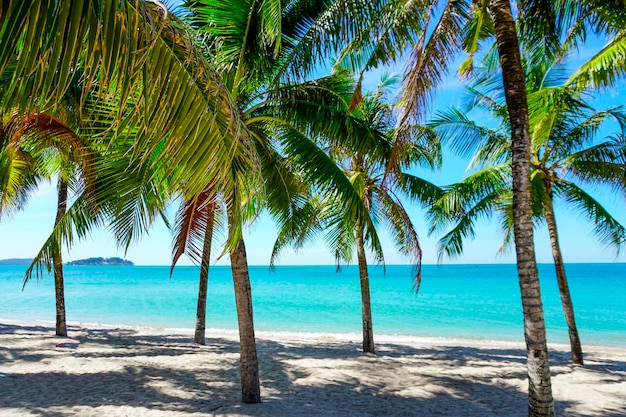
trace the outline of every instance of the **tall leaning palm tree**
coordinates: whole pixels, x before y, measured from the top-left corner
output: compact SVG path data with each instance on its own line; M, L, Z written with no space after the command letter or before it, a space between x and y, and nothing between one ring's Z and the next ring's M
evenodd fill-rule
M283 226L274 248L274 259L286 244L294 244L299 248L313 233L326 232L326 240L338 263L351 261L356 248L360 282L363 332L363 352L375 353L367 254L368 249L374 255L376 262L384 264L384 254L377 240L376 229L365 234L365 222L370 221L375 225L384 224L390 232L399 251L410 258L415 268L414 285L416 292L419 287L422 251L419 242L418 235L401 198L409 198L425 204L432 204L440 194L438 187L408 172L417 165L432 169L439 165L441 156L438 138L429 130L416 126L399 130L394 128L396 120L392 104L386 102L388 91L397 82L397 78L385 76L374 92L367 94L355 103L351 112L353 116L369 125L376 136L376 148L362 152L340 145L330 146L329 153L349 179L367 211L364 216L345 208L333 195L323 195L312 198L311 203L296 215L296 220ZM396 141L397 136L403 136L403 141Z
M536 77L542 71L529 71L527 86L529 93L531 140L531 170L533 213L538 220L546 223L548 229L562 306L568 328L573 363L583 365L582 349L559 241L554 208L556 200L575 206L586 218L594 223L596 234L601 241L617 248L626 243L626 229L595 199L585 190L585 186L607 185L620 193L624 192L623 168L626 161L626 152L624 136L626 125L626 114L618 108L597 112L583 100L581 93L569 87L544 85L551 78L547 76ZM508 139L510 134L506 106L484 93L472 89L473 103L501 121L498 128L488 128L474 124L462 111L454 109L439 114L433 122L440 134L450 142L452 148L458 151L475 153L471 166L480 170L451 188L432 209L433 227L443 231L450 222L452 227L440 240L440 253L455 256L462 252L462 238L474 235L474 220L497 211L500 216L506 242L511 242L511 149ZM600 141L595 138L604 121L611 119L617 122L621 131ZM533 84L533 80L543 80L538 84Z
M513 224L518 274L521 293L527 354L529 385L529 416L554 416L554 410L543 307L541 298L534 246L530 185L530 151L531 147L529 129L528 106L517 31L512 14L510 0L490 0L490 6L502 75L504 90L511 129L513 196Z
M473 55L484 41L495 38L511 125L514 208L514 239L516 248L518 272L523 308L527 349L529 385L529 416L552 416L554 412L543 311L534 251L530 189L530 146L527 103L516 22L511 11L511 2L504 0L486 0L475 2L448 1L441 4L434 2L410 2L413 7L421 7L408 22L412 30L399 30L396 24L380 24L387 21L396 23L395 10L406 11L410 9L409 2L398 0L395 7L387 8L388 18L369 21L358 40L366 46L356 47L356 51L367 51L373 62L383 62L391 49L404 51L410 47L411 52L406 68L403 101L405 116L401 118L404 125L420 120L427 110L429 96L442 80L454 56L463 49ZM519 18L541 30L543 35L558 39L560 35L556 17L561 12L567 15L570 4L559 4L563 10L559 12L553 5L546 2L517 2ZM430 30L431 16L439 17ZM407 22L407 14L400 13L402 20Z

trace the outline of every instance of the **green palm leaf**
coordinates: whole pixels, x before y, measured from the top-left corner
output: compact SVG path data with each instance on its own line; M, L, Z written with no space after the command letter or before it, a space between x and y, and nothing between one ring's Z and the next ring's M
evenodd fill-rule
M88 3L63 1L52 7L44 0L4 2L0 14L0 73L4 73L16 55L17 60L10 82L3 86L1 107L4 112L13 108L54 112L61 102L76 71L82 71L84 92L88 93L97 82L99 103L114 102L117 110L113 132L135 131L135 156L141 163L156 163L138 156L151 156L154 152L142 153L139 149L155 150L164 136L168 139L163 154L168 156L168 168L193 163L197 169L176 171L181 182L186 182L198 193L207 182L223 180L223 171L213 167L230 165L233 155L245 155L250 149L245 143L245 129L239 120L235 106L218 76L198 53L183 24L158 4L141 0L116 1L110 0L92 0ZM48 66L55 71L42 71Z
M50 273L53 263L53 256L64 246L69 249L80 240L88 236L90 232L98 227L104 226L104 221L105 217L102 212L94 208L92 199L88 198L86 194L82 194L77 198L67 210L64 216L54 227L50 235L44 243L42 247L25 273L23 284L26 285L32 278L34 273L37 279L41 278L46 270Z
M572 154L565 162L569 169L569 173L582 180L591 184L600 184L607 185L613 189L616 193L623 193L626 188L626 144L626 137L623 135L618 135L608 139L607 141L590 147Z
M401 202L393 193L382 191L376 194L376 198L380 203L381 217L390 230L396 247L403 254L411 258L411 262L414 268L413 289L417 294L421 283L421 273L422 251L417 233L409 215Z
M567 84L581 90L591 86L596 88L614 86L618 80L626 75L626 31L623 30L614 37L597 53L577 70L569 79Z
M274 244L270 261L270 267L273 268L283 250L288 247L292 247L297 250L303 248L313 240L316 235L322 232L322 224L326 223L323 219L324 213L324 208L318 196L310 196L301 206L289 212L289 216L281 216L277 224L279 232L276 240Z
M421 38L416 44L406 65L403 101L405 115L403 120L425 114L429 105L429 101L434 89L441 81L443 76L446 72L451 58L460 51L463 44L463 27L468 17L466 13L468 6L467 2L463 0L452 0L447 2L432 32L422 28Z
M593 233L601 243L615 248L618 255L621 248L626 242L626 230L600 203L579 187L572 183L564 181L559 181L555 186L555 191L578 210L584 218L590 219L594 226Z
M33 157L28 153L18 148L14 149L8 148L0 151L0 219L5 218L10 218L15 212L24 208L30 196L36 191L38 183L42 179L42 175L36 171L37 164Z

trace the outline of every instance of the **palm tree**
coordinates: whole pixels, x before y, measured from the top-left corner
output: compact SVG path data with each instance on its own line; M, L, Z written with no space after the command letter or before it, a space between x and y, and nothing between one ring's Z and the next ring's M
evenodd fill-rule
M471 74L473 58L485 40L495 37L498 47L492 49L502 71L512 126L515 208L515 240L518 256L518 269L526 322L525 326L529 361L529 415L553 415L544 325L539 291L532 241L532 216L529 203L529 163L524 161L529 154L527 119L528 110L522 84L523 76L519 54L518 35L508 1L482 1L470 3L450 1L441 5L431 2L424 4L398 0L397 5L386 10L406 11L422 6L420 10L412 11L410 21L406 14L398 13L399 19L392 13L385 19L377 19L369 24L357 39L357 51L364 54L370 67L400 54L388 53L393 49L405 51L407 43L413 47L406 71L404 95L405 113L404 122L408 123L412 118L421 116L426 112L429 94L441 81L453 56L463 48L470 55L461 68L462 73ZM594 70L586 73L603 74L593 82L614 81L616 74L623 74L623 65L607 66L607 56L623 54L623 17L620 6L612 2L594 1L583 4L567 2L526 2L516 3L521 36L533 35L538 50L549 58L560 49L560 38L565 30L575 26L569 41L570 48L576 48L585 36L585 22L593 22L593 31L604 30L618 32L614 42L596 57ZM429 31L430 16L440 17ZM401 30L403 21L414 30ZM430 13L436 6L439 12Z
M174 230L173 257L170 274L172 274L175 265L183 254L187 254L200 265L200 273L194 339L194 344L205 345L206 308L208 289L209 269L214 230L216 223L216 213L220 207L215 202L215 196L211 189L207 189L193 198L183 201L176 215Z
M416 164L429 168L439 165L441 156L438 139L427 129L415 126L400 131L394 128L395 118L392 105L385 100L390 88L397 83L397 78L384 76L376 91L361 98L352 111L353 116L368 124L376 134L377 148L363 152L339 145L331 146L329 153L341 168L359 196L367 211L364 216L345 208L333 195L313 197L307 207L303 208L292 222L283 225L274 249L272 263L284 246L292 244L299 248L311 235L326 230L326 240L329 244L338 264L342 261L351 262L355 246L358 262L361 292L363 335L363 352L375 353L374 343L366 246L372 251L377 262L384 264L384 257L375 229L365 234L365 222L370 221L375 224L382 223L389 229L400 252L410 257L415 267L414 286L415 290L419 289L422 251L420 247L417 233L400 197L404 196L425 204L432 204L440 193L438 187L411 174L406 171ZM404 141L396 142L397 136L403 136Z
M255 2L202 0L186 2L193 24L204 37L208 52L214 55L212 60L230 94L235 98L244 124L252 139L252 152L259 164L257 168L235 163L226 172L233 187L227 188L210 182L225 199L228 228L227 250L230 255L237 307L240 338L242 396L243 402L260 402L258 367L254 330L251 292L245 245L241 232L246 213L256 214L264 206L275 216L284 217L304 204L300 195L306 187L303 183L317 184L321 189L337 191L358 211L363 209L350 183L324 151L320 149L314 139L320 136L336 139L341 130L353 132L350 137L355 146L366 147L372 136L368 129L345 111L345 102L350 84L337 77L326 77L302 82L304 75L310 73L315 57L315 39L322 33L331 13L345 14L345 10L331 8L328 4L298 1L288 5L277 2Z
M251 175L262 171L256 165L261 158L270 161L275 157L266 143L248 141L249 128L241 122L241 109L246 109L249 125L260 124L269 132L277 110L286 114L292 125L277 136L286 151L301 153L302 157L295 164L310 169L309 177L314 177L313 170L336 166L321 152L313 159L307 157L317 148L303 134L310 126L308 119L314 120L330 137L346 127L358 135L359 129L344 123L327 123L341 99L337 94L328 92L325 83L311 83L265 92L257 90L266 80L266 74L255 72L258 78L243 77L248 62L262 62L258 55L243 53L247 45L256 45L243 35L242 65L234 72L221 68L229 88L225 88L200 52L198 43L187 35L183 24L161 8L139 1L133 4L123 2L102 4L104 8L82 9L63 2L54 12L61 14L51 25L61 33L77 31L76 38L89 37L84 59L73 62L71 53L62 54L63 63L59 68L85 68L85 85L90 86L95 76L99 77L99 94L93 98L90 108L96 108L96 120L107 120L93 131L102 138L102 146L111 157L101 162L99 182L108 185L100 187L98 212L88 211L86 198L78 197L57 226L25 276L27 281L34 271L40 273L42 265L51 266L53 248L63 242L69 247L92 228L112 219L111 226L121 246L126 247L149 226L167 197L160 196L157 191L169 185L166 195L196 196L209 184L220 184L219 191L230 199L226 202L231 214L229 248L246 249L237 243L241 228L239 214L244 195L242 185L261 176ZM19 49L27 43L10 44L19 54L27 50L47 62L68 46L53 37L41 45L35 42L30 49ZM32 26L22 23L19 6L2 9L3 22L11 20L9 27L24 31L25 40L39 39ZM301 27L294 24L285 39L289 39L290 53L296 48L302 48L301 57L311 60L314 38L299 36L307 42L294 43L298 38L293 36ZM279 70L287 80L303 68L300 64L293 70L293 64L274 55L261 53L260 57L285 63ZM345 177L335 173L335 182L323 185L350 194L351 188ZM39 82L40 74L36 70L25 73L34 74L30 97L47 97ZM15 93L15 76L8 88L7 100L19 106L25 97ZM259 401L258 390L253 387L244 396L244 401ZM306 102L315 95L327 100L312 109ZM299 8L289 8L284 18L288 21L299 16ZM325 19L306 20L306 26L323 28ZM137 27L137 40L123 31L126 27ZM244 101L240 107L230 100L230 92ZM141 53L117 56L116 51L135 51L134 47ZM100 22L104 40L93 36ZM226 53L213 61L229 64ZM255 340L248 324L245 341ZM94 50L106 51L104 60L99 54L89 55ZM51 87L63 89L63 72L59 82ZM124 164L135 167L132 171L118 170ZM243 310L247 320L252 317L251 309ZM271 194L279 195L280 189L272 188ZM7 67L16 63L10 59L4 63ZM122 82L117 82L117 74L124 74ZM258 374L246 380L258 382ZM262 37L259 44L266 45L267 39ZM86 23L75 28L76 20ZM75 16L74 24L65 18ZM277 174L275 178L284 181L284 176ZM242 80L251 88L242 88ZM294 199L284 199L290 206ZM258 34L249 32L253 40Z
M68 212L60 205L54 232L24 277L27 282L35 269L39 276L42 266L58 265L61 241L69 245L108 218L121 246L126 248L148 227L167 199L154 195L157 188L162 192L165 184L176 185L167 195L183 192L188 195L199 193L207 182L218 182L228 189L229 183L222 170L236 158L239 164L253 164L246 149L247 134L228 92L203 56L181 21L172 16L160 2L140 0L134 1L95 0L90 3L63 1L50 10L43 1L34 0L23 2L5 2L0 10L0 19L3 35L1 40L0 71L3 113L19 109L36 108L42 111L55 111L76 75L80 73L80 99L73 108L91 125L86 135L100 137L101 148L107 150L108 161L100 161L103 169L99 181L110 186L100 189L98 211L94 212L84 197L78 197ZM40 71L53 61L55 71ZM119 175L131 166L136 168L127 175ZM147 177L137 176L141 173L152 173ZM97 86L97 94L89 94ZM156 204L148 208L147 202Z
M530 144L528 113L528 107L517 32L511 10L511 3L507 0L491 0L490 5L498 51L511 132L513 193L513 224L519 281L522 299L527 356L529 383L529 416L554 416L554 410L543 307L540 293L538 272L535 258L530 187Z
M512 161L513 169L514 231L518 270L525 324L525 337L527 345L529 385L529 416L550 416L554 414L544 320L533 241L532 216L530 201L530 144L528 128L528 109L516 26L509 1L501 0L466 2L448 1L440 5L435 2L416 3L397 0L394 7L384 8L375 21L368 21L357 39L362 45L355 47L355 51L365 51L369 67L401 55L388 52L395 48L403 53L410 47L411 51L406 67L403 95L404 115L401 119L402 126L418 122L427 110L430 96L441 81L453 57L464 48L473 57L485 40L495 38L511 124ZM521 2L517 9L521 20L540 29L546 37L557 31L558 25L552 25L558 12L552 4L541 2ZM398 21L407 22L410 29L399 30ZM471 61L464 63L464 72L470 72ZM429 24L432 16L439 17L431 29ZM559 4L567 15L569 4ZM395 19L395 10L401 10L400 19ZM368 11L373 9L363 2Z
M40 180L54 176L58 177L58 199L54 226L56 227L65 213L67 205L69 184L76 183L75 190L89 188L88 192L93 192L93 157L88 146L72 129L62 122L44 113L32 113L24 116L13 115L4 128L5 141L2 152L32 162L28 165L20 164L18 159L9 164L2 166L4 172L0 176L6 178L17 177L17 186L9 186L9 182L3 182L2 200L20 201L21 205L25 204L29 193ZM52 252L52 260L54 272L56 307L56 335L66 337L67 333L63 269L61 248L57 245Z
M131 161L127 159L116 159L114 149L119 152L119 147L125 144L124 154L131 154L128 142L121 139L105 141L111 134L110 127L116 120L111 116L116 110L104 106L95 99L100 92L94 84L89 92L81 88L85 80L83 70L77 70L73 75L61 99L53 110L54 117L44 112L27 112L22 116L17 109L4 127L5 151L18 157L18 162L1 167L7 169L2 176L10 180L17 173L19 189L13 185L2 192L3 197L19 196L16 200L24 204L29 191L43 179L56 177L58 194L57 207L53 231L49 240L25 274L24 285L31 279L33 270L37 269L37 278L41 277L44 264L49 273L53 269L56 303L56 335L67 336L61 237L56 235L67 213L70 191L77 204L72 206L74 213L79 212L79 222L86 217L91 218L88 222L75 225L81 237L103 217L107 206L109 216L111 212L111 201L125 201L119 196L123 193L122 182L109 182L105 188L114 189L116 194L107 193L114 198L108 201L103 198L102 189L96 191L97 177L105 174L99 171L103 161L117 162L114 173L118 175L130 166ZM0 89L9 86L17 67L10 64L0 78ZM19 159L24 159L24 154L29 164L20 164ZM104 149L108 151L103 159L100 155ZM131 144L136 136L136 131L130 140ZM70 241L69 235L62 237Z
M597 112L583 100L581 93L566 86L549 86L550 78L536 69L529 72L526 84L529 92L531 139L531 170L533 209L535 218L545 221L548 229L563 309L568 327L573 363L583 365L582 350L560 247L554 211L554 202L557 198L576 207L594 224L597 236L601 241L619 248L626 240L626 229L596 200L578 184L589 185L605 184L622 192L624 183L623 167L626 162L626 150L624 136L626 125L626 114L619 108ZM446 224L452 223L453 227L440 241L440 253L456 257L462 250L462 238L474 235L474 219L496 212L500 214L506 243L511 241L511 203L509 126L505 106L485 93L473 89L473 104L492 113L493 117L500 119L499 128L493 129L475 125L463 112L453 109L435 118L433 124L443 137L449 139L453 150L476 153L471 165L481 170L451 188L432 210L433 228L444 230ZM597 131L606 120L613 118L623 130L599 143L594 141ZM492 81L486 79L485 84L493 85Z

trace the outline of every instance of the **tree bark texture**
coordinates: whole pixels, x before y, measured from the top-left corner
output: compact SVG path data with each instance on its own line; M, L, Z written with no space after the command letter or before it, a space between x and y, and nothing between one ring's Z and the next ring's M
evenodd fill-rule
M356 230L356 243L359 271L361 292L362 310L363 338L363 351L366 353L375 353L371 307L368 269L365 251L363 235L363 228L358 226Z
M196 344L205 345L206 313L207 296L208 288L209 267L211 255L211 248L214 224L214 208L210 205L207 210L207 223L205 231L199 281L198 299L197 308L194 342Z
M490 4L503 77L505 94L510 120L512 147L514 237L524 320L524 329L527 351L527 362L529 381L529 416L554 416L554 410L543 307L541 298L538 273L534 250L530 179L530 142L527 98L516 29L509 0L491 0Z
M562 256L554 212L552 198L550 196L545 208L545 216L549 233L556 274L563 311L568 328L571 349L572 363L583 366L583 354L581 344L575 319L574 309L569 288Z
M240 342L240 372L242 396L243 403L257 403L261 402L260 392L259 371L253 320L253 313L251 291L246 251L243 238L239 238L238 244L230 251L232 273L233 277L236 307L237 311Z
M53 266L55 287L56 309L56 335L59 336L67 337L66 310L65 306L64 287L63 264L61 242L58 241L53 251ZM68 193L68 184L64 179L60 178L58 182L58 196L57 211L54 226L56 227L66 213Z

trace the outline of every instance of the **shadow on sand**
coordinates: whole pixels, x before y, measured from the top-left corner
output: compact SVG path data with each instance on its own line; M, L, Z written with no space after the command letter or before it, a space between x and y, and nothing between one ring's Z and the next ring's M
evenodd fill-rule
M194 346L189 335L145 335L131 329L70 329L75 336L64 344L49 327L0 325L0 413L58 417L76 415L143 415L158 411L165 415L183 415L316 416L525 416L527 396L523 389L516 388L525 385L525 351L519 349L446 346L418 348L388 343L378 344L378 355L363 355L356 343L333 341L294 343L288 341L258 340L263 403L255 405L239 404L238 341L227 338L207 338L207 346ZM601 373L607 385L626 383L626 362L597 360L591 357L585 372ZM553 375L576 372L563 352L552 356ZM572 409L576 403L560 401L557 405L557 415L579 416ZM620 409L604 409L598 416L626 416L626 401ZM477 368L470 378L456 370L468 366ZM32 364L34 370L23 371L22 363Z

